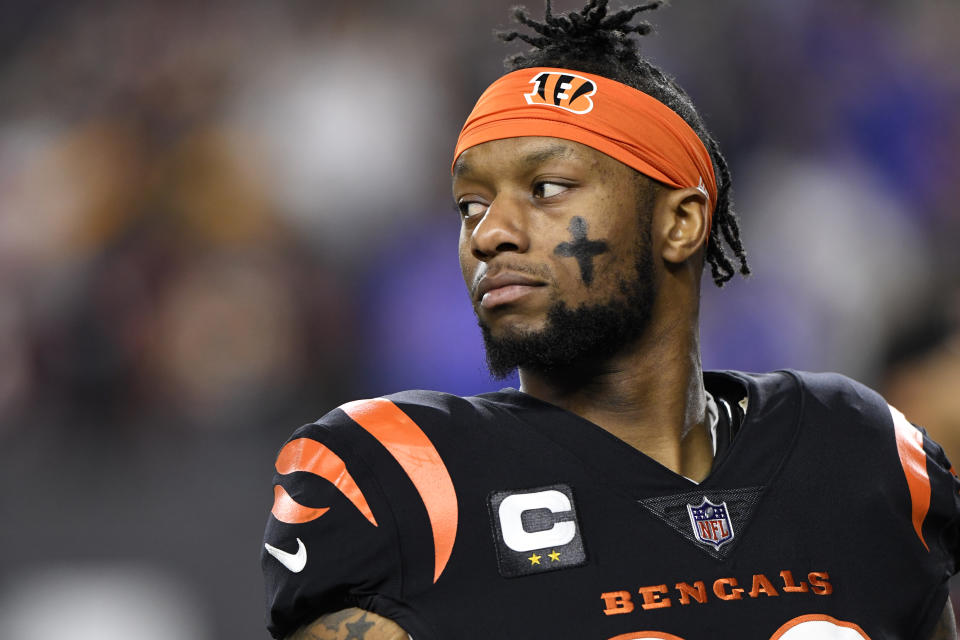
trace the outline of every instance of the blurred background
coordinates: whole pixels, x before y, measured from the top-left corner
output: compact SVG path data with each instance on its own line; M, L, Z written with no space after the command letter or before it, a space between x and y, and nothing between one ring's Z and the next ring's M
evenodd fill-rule
M0 13L0 482L0 638L46 640L68 630L72 640L265 640L259 554L264 523L272 502L272 463L291 430L346 401L419 386L468 395L516 383L491 381L458 270L455 247L459 224L449 193L449 161L459 128L482 89L502 72L502 57L518 49L495 42L491 29L508 27L509 0L389 0L49 1L5 0ZM705 367L761 370L782 367L841 371L879 388L914 421L925 425L960 460L960 214L960 6L953 0L725 0L707 3L679 1L651 16L658 28L642 49L691 92L731 163L737 207L754 276L717 289L705 281L702 337Z

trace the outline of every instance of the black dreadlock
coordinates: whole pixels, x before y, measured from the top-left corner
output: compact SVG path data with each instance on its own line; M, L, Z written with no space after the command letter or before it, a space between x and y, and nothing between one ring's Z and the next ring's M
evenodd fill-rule
M688 123L704 143L710 155L717 180L717 199L711 232L706 252L714 282L720 287L732 278L736 270L724 248L722 240L731 248L739 263L739 272L744 276L750 274L730 196L730 172L717 143L708 131L686 92L670 77L639 55L638 43L630 34L647 35L653 28L648 22L629 24L638 13L657 9L663 4L662 0L652 1L607 15L607 0L589 0L582 11L553 15L551 0L546 0L545 22L534 21L523 6L513 9L514 20L536 32L531 34L514 31L496 33L505 42L519 39L533 46L528 52L512 55L504 61L508 71L540 66L567 68L610 78L639 90L664 103Z

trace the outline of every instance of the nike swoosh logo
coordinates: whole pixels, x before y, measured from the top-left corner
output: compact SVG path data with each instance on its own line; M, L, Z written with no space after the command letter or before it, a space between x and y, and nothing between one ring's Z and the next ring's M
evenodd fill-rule
M293 573L300 573L304 568L307 561L307 552L304 543L297 537L298 549L296 553L289 553L274 547L266 543L263 544L267 552Z

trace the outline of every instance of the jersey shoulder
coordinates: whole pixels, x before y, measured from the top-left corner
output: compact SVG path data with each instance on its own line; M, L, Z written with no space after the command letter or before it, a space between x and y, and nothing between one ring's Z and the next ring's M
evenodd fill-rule
M300 428L293 437L325 432L347 437L355 424L365 428L378 423L387 425L394 430L406 430L412 421L420 430L439 430L463 427L465 423L489 414L489 401L482 396L463 397L441 392L424 390L407 390L379 397L351 401L343 404L328 413L318 421Z
M316 421L298 428L282 447L275 462L274 497L264 536L262 563L267 589L269 628L274 637L282 638L321 615L349 607L358 607L391 618L408 629L416 629L418 623L402 608L403 594L432 584L444 570L452 552L458 524L458 502L449 467L460 433L467 433L486 408L485 401L429 391L406 391L389 396L346 402Z
M863 383L839 373L783 370L769 373L748 373L736 371L710 372L708 376L730 385L732 380L745 386L751 412L763 416L769 414L778 415L775 409L790 404L790 413L795 414L805 430L813 430L820 435L862 439L864 446L881 441L896 443L901 448L911 442L921 443L938 463L950 467L939 445L928 438L923 428L910 422L908 417L887 402L881 394Z
M342 404L314 422L300 427L289 438L281 451L281 459L285 450L304 446L317 447L307 442L312 441L334 452L340 457L369 468L379 468L382 460L401 456L403 447L411 447L436 452L435 440L450 436L451 431L469 432L477 420L483 420L489 412L484 399L476 397L466 398L436 391L410 390L373 398L355 400ZM385 459L381 454L386 453L392 454Z
M847 414L861 414L871 418L874 411L884 413L889 411L887 403L878 392L854 379L839 373L829 372L811 372L790 370L787 373L796 379L803 393L806 408Z
M830 372L810 372L794 370L781 370L768 373L751 373L736 371L720 371L706 373L704 378L714 386L723 389L738 384L745 387L752 412L764 414L785 403L796 404L794 412L806 418L815 415L818 422L836 426L858 425L879 430L888 430L892 425L889 406L881 395L867 386L842 374Z
M799 432L797 452L823 469L828 466L839 471L843 486L854 487L864 499L875 499L901 514L927 552L938 551L952 565L960 551L960 485L950 462L939 445L895 407L889 405L881 394L856 380L838 373L816 373L788 370L766 374L726 373L745 382L750 392L751 411L773 414L773 408L794 398ZM762 399L758 406L753 406L754 398Z

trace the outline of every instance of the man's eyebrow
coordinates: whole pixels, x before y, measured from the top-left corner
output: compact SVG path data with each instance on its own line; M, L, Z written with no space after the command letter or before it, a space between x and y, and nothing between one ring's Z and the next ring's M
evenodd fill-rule
M573 155L573 150L570 146L562 144L555 144L532 152L521 157L519 161L525 165L536 165L544 162L562 157Z
M515 159L515 162L523 166L535 166L554 159L571 156L575 154L575 150L570 146L561 143L557 143L538 149L532 151ZM464 177L469 177L473 172L473 168L462 155L454 164L453 173L453 178Z
M454 165L453 172L453 177L457 177L466 174L472 173L472 169L470 166L461 155L456 161Z

